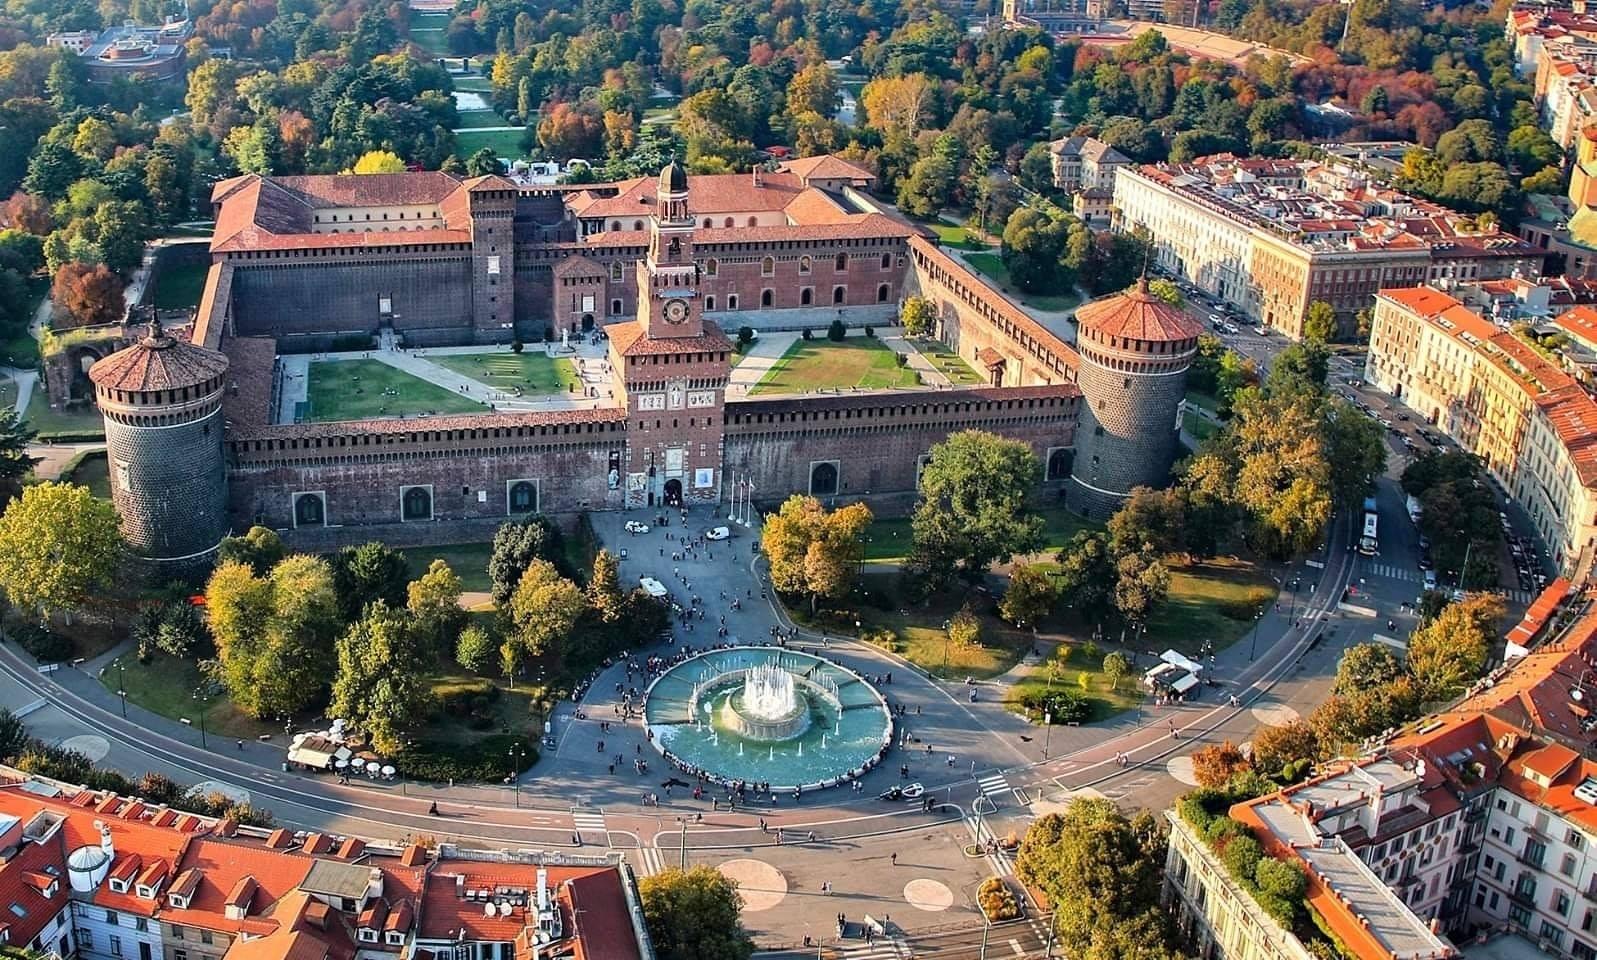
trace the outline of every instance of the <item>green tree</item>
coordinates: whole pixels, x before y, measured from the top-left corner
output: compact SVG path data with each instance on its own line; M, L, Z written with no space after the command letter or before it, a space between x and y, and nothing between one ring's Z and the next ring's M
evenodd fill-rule
M356 161L352 168L352 172L356 174L401 173L405 172L407 168L403 159L393 152L384 150L364 152Z
M1117 555L1148 550L1158 557L1180 552L1184 547L1185 505L1182 491L1176 488L1157 490L1146 487L1136 487L1106 524L1112 550Z
M920 480L921 499L912 516L911 570L930 587L948 583L958 574L972 581L984 575L991 564L1036 551L1041 546L1042 520L1027 503L1041 476L1041 465L1027 444L981 431L964 430L933 446Z
M9 709L0 706L0 760L9 762L22 752L29 740L26 728L21 720Z
M1303 335L1310 340L1326 343L1335 338L1338 327L1334 308L1328 302L1316 300L1310 303L1306 313L1303 328Z
M1332 689L1335 694L1351 694L1389 684L1403 674L1403 666L1386 645L1376 642L1367 642L1348 648L1338 665Z
M967 604L950 618L946 631L948 641L953 647L963 649L980 645L982 631L980 620Z
M29 455L27 449L35 436L34 431L21 423L14 408L0 409L0 508L11 502L22 490L23 481L30 475L34 466L40 462L40 458Z
M1377 421L1364 416L1349 403L1336 401L1325 421L1326 447L1331 489L1335 500L1343 504L1358 504L1373 485L1376 479L1385 469L1388 449L1384 429Z
M1035 628L1039 621L1050 612L1058 598L1058 591L1048 572L1041 565L1017 564L1012 568L1007 589L999 604L1000 615L1006 620L1018 626L1029 624Z
M769 564L772 586L783 594L808 596L812 614L822 598L842 598L851 588L863 555L863 536L872 519L870 509L859 502L828 512L817 498L795 494L787 499L774 515L769 516L762 527L761 549Z
M1168 593L1170 580L1168 570L1162 562L1148 550L1122 554L1116 561L1116 578L1114 590L1114 605L1122 616L1135 625L1145 624L1153 608L1165 599Z
M897 201L901 209L913 216L924 218L935 216L949 201L956 178L957 169L953 160L941 154L931 153L918 159L912 165L908 175L898 183Z
M332 566L342 619L348 623L359 617L367 604L381 599L392 608L401 607L405 603L409 576L408 561L403 553L378 541L372 541L361 545L344 547L333 559Z
M595 556L586 591L589 606L603 623L614 624L625 615L626 595L621 588L619 578L619 563L615 555L606 549L600 549Z
M741 924L739 915L743 902L735 883L711 867L701 865L686 871L670 868L640 881L639 890L646 926L660 960L750 960L755 946Z
M936 309L934 302L928 298L912 295L905 300L900 313L900 320L906 337L925 338L935 335Z
M332 567L322 558L293 554L275 565L267 578L257 577L248 566L229 560L214 570L205 591L208 622L218 650L217 674L237 708L258 720L294 714L311 703L325 690L335 667L334 640L342 625Z
M1502 598L1497 594L1474 593L1459 602L1448 605L1432 620L1413 632L1408 643L1405 665L1427 700L1444 700L1456 696L1481 677L1484 670L1491 646L1498 636L1501 622L1506 611Z
M581 589L560 575L552 563L536 558L527 568L510 601L510 616L517 629L516 639L527 655L534 657L552 656L558 659L564 656L571 633L586 606Z
M494 662L499 644L483 627L473 624L467 626L459 635L456 646L455 656L457 664L474 673L484 673Z
M407 736L421 725L432 708L433 697L422 675L432 661L403 615L379 598L368 605L360 619L353 623L337 644L337 673L332 686L331 715L345 719L366 733L374 750L392 755L405 749Z
M471 155L466 162L466 172L468 176L498 175L503 173L504 165L492 147L483 147Z
M1111 688L1117 690L1121 680L1130 675L1132 671L1131 662L1124 653L1114 651L1105 655L1102 662L1102 671L1111 684Z
M218 553L218 564L230 561L246 564L256 576L266 576L270 571L286 554L286 547L276 532L264 526L254 525L242 537L228 536L222 540Z
M458 634L466 618L461 606L463 583L443 559L434 559L424 574L406 586L406 609L412 618L417 637L434 656L448 651L448 645Z
M122 557L122 545L116 512L109 502L94 497L86 487L57 483L31 485L9 503L0 519L0 587L14 606L43 618L54 612L78 609L110 588Z
M560 530L546 517L535 515L530 517L509 521L500 526L494 535L488 568L492 596L496 605L505 608L528 566L536 559L554 561L564 553Z
M1010 216L1003 231L1001 254L1010 278L1021 291L1036 293L1053 292L1062 286L1061 260L1065 253L1070 224L1031 207L1021 207Z
M1112 608L1113 589L1117 576L1114 555L1110 548L1108 536L1098 531L1078 531L1058 554L1060 569L1058 576L1060 606L1073 612L1085 622L1099 622Z
M1320 755L1319 747L1313 728L1305 721L1298 719L1281 726L1261 725L1255 729L1253 736L1253 760L1255 767L1266 773L1278 772L1289 763L1304 760L1318 760Z

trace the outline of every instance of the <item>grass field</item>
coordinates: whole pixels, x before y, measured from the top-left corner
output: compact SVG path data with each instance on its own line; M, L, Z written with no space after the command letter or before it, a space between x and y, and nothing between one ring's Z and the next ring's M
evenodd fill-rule
M61 481L88 487L93 496L103 499L110 499L111 495L107 455L103 450L84 454L70 470L62 473Z
M795 342L751 391L751 395L787 394L830 389L862 388L866 389L911 388L919 385L915 371L898 366L894 352L874 338L861 337L837 343L822 339Z
M1013 287L1008 272L999 255L991 253L973 253L965 255L966 261L1003 290L1030 307L1039 310L1053 312L1069 310L1079 303L1079 298L1072 294L1047 295L1043 294L1024 294Z
M1154 650L1173 648L1192 655L1208 640L1217 651L1242 638L1254 624L1252 613L1262 610L1273 601L1279 589L1268 574L1257 564L1236 558L1216 558L1182 567L1171 567L1169 597L1156 608L1150 619L1142 647Z
M866 573L860 580L862 588L874 598L875 606L865 606L858 613L866 631L892 630L895 636L893 651L935 676L951 678L970 676L985 680L1008 671L1032 647L1031 633L1016 630L989 614L978 612L982 627L980 643L960 647L949 643L942 623L959 610L964 601L964 596L940 595L921 605L910 604L898 596L898 573Z
M497 352L427 356L427 360L452 371L502 389L520 388L525 394L552 394L569 392L572 386L579 383L573 362L565 358L551 358L541 351L519 353Z
M1219 427L1206 418L1200 415L1189 415L1184 418L1183 425L1187 433L1191 435L1193 439L1201 443L1218 431Z
M500 127L508 124L506 118L491 110L465 110L458 113L459 123L456 128L457 136L460 131L478 128Z
M316 421L353 420L377 417L393 417L426 413L474 413L487 411L485 405L418 378L378 361L364 359L314 362L309 367L307 420Z
M1087 723L1101 721L1122 711L1136 707L1144 698L1136 676L1123 677L1117 686L1112 685L1102 670L1102 651L1091 657L1080 645L1061 643L1044 662L1039 664L1026 676L1020 679L1009 689L1005 702L1018 711L1020 702L1029 693L1068 688L1080 691L1086 696L1092 708ZM1081 683L1083 673L1088 678L1084 688Z
M947 376L954 386L978 385L984 383L984 379L961 358L939 341L914 341L913 346L929 359L937 370Z
M424 573L433 560L442 559L450 565L451 569L462 581L463 589L468 592L487 591L491 588L487 568L493 545L487 542L411 548L404 551L409 563L411 579L415 579Z
M163 266L160 270L155 289L154 306L160 310L189 310L198 306L204 289L209 263L202 262L191 264L178 264Z
M451 17L446 13L411 13L410 18L410 39L433 56L443 56L448 54L444 39L444 30Z
M51 408L42 384L36 384L23 420L32 429L39 433L66 432L104 435L104 421L96 407L86 403L59 410Z
M254 720L240 712L224 694L219 692L204 705L193 694L205 683L195 663L176 659L164 653L155 653L149 663L141 663L133 655L125 655L105 668L100 678L105 687L114 694L125 689L128 702L173 720L187 719L198 730L203 710L206 734L223 739L253 739L261 734L282 733L281 725Z
M867 540L864 551L864 559L868 561L888 561L901 560L909 555L912 541L911 523L909 518L876 518L866 532ZM1098 529L1097 525L1064 508L1051 508L1039 511L1044 520L1043 550L1051 552L1059 549L1079 531Z
M522 135L522 130L494 131L479 131L464 129L456 132L455 154L464 160L484 147L491 147L499 158L508 160L519 159L524 156L520 143Z
M477 75L466 75L462 76L452 76L452 82L454 90L484 93L490 93L492 89L492 83L488 77Z

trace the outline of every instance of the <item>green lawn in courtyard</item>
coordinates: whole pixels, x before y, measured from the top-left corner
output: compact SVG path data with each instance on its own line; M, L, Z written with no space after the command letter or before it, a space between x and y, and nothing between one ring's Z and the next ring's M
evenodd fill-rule
M190 310L197 307L202 296L209 267L209 262L169 264L160 269L154 293L154 305L159 310Z
M918 386L918 377L914 371L898 365L894 352L875 338L859 337L838 342L822 339L796 341L772 367L751 391L751 395L791 394L821 390L860 388L866 389L911 388Z
M354 420L379 417L394 417L427 413L437 414L486 412L487 407L481 403L423 380L376 360L357 359L313 362L309 368L307 421Z
M456 128L457 132L477 128L499 127L508 125L506 118L492 110L466 110L458 112L459 123Z
M411 580L421 576L435 559L443 559L461 580L464 590L468 592L486 592L492 587L486 569L492 552L492 544L487 542L410 548L403 551L407 557Z
M922 341L918 339L911 344L930 360L935 368L949 378L954 386L967 386L984 384L984 379L961 358L939 341L933 340Z
M104 422L97 408L86 402L55 410L50 406L43 383L36 383L30 397L28 406L23 418L24 422L39 434L68 433L88 435L95 434L104 437Z
M864 558L868 561L888 561L901 560L909 555L912 541L911 521L908 517L874 519L867 531ZM1056 552L1080 530L1099 529L1097 525L1062 507L1039 510L1044 520L1043 552Z
M1102 671L1102 656L1109 651L1100 648L1094 651L1077 644L1060 643L1044 661L1033 667L1027 675L1017 680L1007 693L1006 702L1015 712L1023 712L1020 705L1027 695L1065 688L1073 689L1086 695L1091 708L1087 723L1104 720L1122 711L1134 708L1143 700L1143 692L1136 675L1121 678L1117 687L1112 685ZM1084 673L1088 679L1084 688L1080 681Z
M107 453L101 450L82 454L62 472L61 481L88 487L93 496L103 499L111 499Z
M1236 558L1221 557L1170 568L1171 581L1168 599L1154 610L1140 648L1156 651L1171 648L1195 655L1208 640L1217 651L1241 639L1253 626L1255 613L1266 608L1278 594L1279 588L1260 564Z
M1185 429L1196 441L1201 443L1219 430L1218 426L1206 418L1200 415L1189 415L1184 418L1183 423Z
M574 363L568 358L552 358L540 350L517 353L499 351L486 353L426 355L425 359L447 369L489 385L507 390L518 387L526 394L546 394L567 393L579 382Z
M966 262L996 284L1005 292L1013 296L1027 306L1041 311L1056 312L1069 310L1080 302L1078 297L1073 294L1060 294L1054 295L1022 293L1012 285L1007 269L997 253L971 253L965 255Z
M484 93L492 93L492 84L489 77L474 74L470 75L452 75L452 82L454 90Z
M497 156L508 161L521 158L525 155L521 147L522 129L511 130L487 131L464 129L456 132L455 154L463 159L469 157L486 146L492 148Z

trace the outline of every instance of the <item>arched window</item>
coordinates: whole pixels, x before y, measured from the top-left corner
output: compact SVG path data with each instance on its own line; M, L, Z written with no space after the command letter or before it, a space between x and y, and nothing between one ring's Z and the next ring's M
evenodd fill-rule
M610 231L618 231L621 229L621 225L620 221L611 221L610 226Z
M838 253L835 258L834 269L839 272L846 271L848 264L848 257L846 253Z
M708 277L716 277L718 274L718 259L711 258L706 261L705 268L705 275Z
M614 281L621 281L623 278L623 265L618 261L611 263L610 277Z
M877 295L877 303L883 303L888 302L890 291L890 287L886 284L882 284L878 286Z
M773 304L773 291L769 288L764 288L761 293L761 303L762 307L771 307Z
M801 306L808 306L812 304L813 294L812 288L806 287L801 289Z
M774 259L768 256L762 259L761 264L761 276L770 276L774 275Z
M747 226L753 227L758 225L758 221L756 216L749 216L747 219Z
M833 305L841 305L845 303L846 295L846 288L843 286L835 286L833 290L832 301Z
M728 294L727 300L729 310L738 310L739 299L737 294L733 293L734 294Z
M709 218L705 218L703 222L703 227L708 229L713 227L713 221Z
M294 505L295 527L316 526L325 526L325 506L322 495L318 493L295 494Z
M644 226L642 220L634 220L632 229L635 231L641 231Z
M835 495L838 490L838 467L835 461L820 461L812 464L810 476L810 494L816 496L826 496Z
M507 494L507 509L509 514L521 514L537 512L538 501L536 484L530 480L518 480L510 482Z
M423 486L412 486L404 488L402 495L402 520L409 521L428 520L432 519L432 494L430 488Z
M724 220L724 227L728 228L732 228L734 225L734 219L731 217L726 217Z
M799 262L799 270L800 274L810 274L812 267L812 261L810 257L804 255Z
M716 298L712 295L705 296L705 303L704 310L707 312L712 312L715 310L716 302Z
M892 264L892 257L890 253L883 253L881 257L880 264L882 269L889 269Z

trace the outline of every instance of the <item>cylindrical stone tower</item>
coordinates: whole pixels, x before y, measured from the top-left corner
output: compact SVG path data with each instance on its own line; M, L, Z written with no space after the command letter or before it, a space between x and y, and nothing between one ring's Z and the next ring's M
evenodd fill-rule
M224 354L171 337L153 323L148 337L95 363L89 371L106 428L111 489L124 538L135 555L167 567L208 564L221 539L229 532L221 402L229 362Z
M1136 486L1161 487L1167 482L1178 444L1179 419L1187 372L1195 356L1202 327L1182 310L1152 295L1143 279L1130 291L1081 306L1076 315L1078 322L1077 350L1082 357L1077 380L1084 397L1067 500L1072 509L1098 519L1107 518Z

